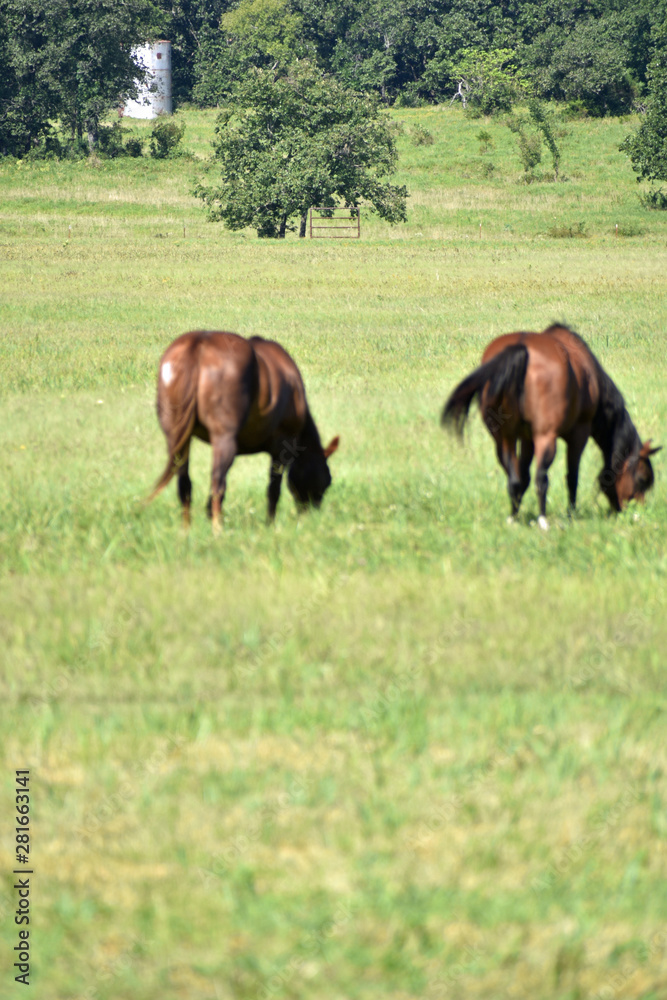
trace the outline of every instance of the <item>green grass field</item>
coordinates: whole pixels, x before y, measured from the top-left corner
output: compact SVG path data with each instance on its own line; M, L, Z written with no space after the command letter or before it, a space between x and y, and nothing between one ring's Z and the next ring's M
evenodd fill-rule
M467 120L457 107L399 111L400 180L411 192L408 224L392 228L364 214L360 241L264 240L209 224L190 191L206 171L215 112L183 112L189 156L172 161L0 162L0 445L0 612L2 789L0 996L24 995L14 980L14 771L30 767L32 800L31 995L42 1000L221 1000L232 998L571 1000L593 997L659 1000L667 995L665 686L667 477L663 453L655 458L656 485L644 506L611 518L595 484L601 456L591 441L582 461L578 516L567 521L563 443L551 472L549 533L536 529L537 502L531 485L519 524L509 527L505 479L477 415L463 447L439 429L441 404L496 334L563 321L580 331L622 391L640 435L667 444L667 214L642 210L633 174L617 146L633 121L561 121L562 182L523 183L513 135L501 123ZM268 456L238 459L229 476L223 536L214 541L204 510L210 466L208 446L193 445L194 519L185 537L173 486L148 507L141 505L166 461L154 407L157 360L172 338L196 327L275 337L298 360L322 436L342 435L323 509L299 519L285 490L274 529L264 524ZM433 133L433 145L415 145L417 124ZM481 128L491 133L494 148L480 153ZM555 238L548 233L570 228L584 238Z

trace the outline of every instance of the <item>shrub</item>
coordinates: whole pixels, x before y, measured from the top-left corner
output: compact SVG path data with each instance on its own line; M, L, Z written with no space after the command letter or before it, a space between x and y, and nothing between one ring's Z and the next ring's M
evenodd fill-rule
M565 120L582 120L589 117L589 110L582 100L577 99L567 102L562 113Z
M176 155L185 131L185 124L180 125L172 119L159 118L152 130L150 140L150 155L154 158L166 158Z
M78 160L87 158L90 154L90 147L86 139L68 136L64 138L58 135L55 131L51 131L40 139L38 143L34 146L30 150L24 157L28 160L50 160L57 159Z
M480 143L480 154L484 154L490 152L494 147L492 136L487 130L480 130L476 136Z
M541 140L539 134L535 133L527 133L520 131L517 135L517 142L520 156L525 172L529 174L541 161Z
M97 151L104 156L110 158L114 158L125 155L126 151L123 142L123 138L125 131L119 122L109 126L101 126L99 130L97 141Z
M394 107L399 108L418 108L426 106L428 103L417 91L414 84L408 83L398 95L394 103Z
M413 143L416 145L431 145L435 142L430 131L420 124L418 124L413 127L411 134Z
M650 210L667 210L667 193L662 188L658 188L639 195L639 200L644 207Z
M125 150L130 157L137 158L143 156L143 140L137 137L130 137L125 144Z
M584 222L580 222L575 225L568 225L552 226L547 232L550 237L555 238L586 238L588 235Z
M529 120L513 114L507 115L505 122L512 132L516 134L519 153L526 175L531 175L535 167L541 162L542 154L542 138L546 142L552 157L554 172L554 179L557 179L561 154L556 139L556 133L553 127L550 115L543 105L536 99L532 98L528 100ZM530 127L532 131L526 131Z
M540 101L532 97L528 102L529 112L534 126L546 143L551 153L554 170L554 176L557 180L561 154L556 139L556 135L550 115Z
M508 128L516 135L518 150L525 174L530 174L541 161L541 138L539 132L526 132L527 121L510 113L505 120Z
M623 223L614 228L614 234L626 238L643 235L645 231L644 228L634 223L630 222L631 223Z

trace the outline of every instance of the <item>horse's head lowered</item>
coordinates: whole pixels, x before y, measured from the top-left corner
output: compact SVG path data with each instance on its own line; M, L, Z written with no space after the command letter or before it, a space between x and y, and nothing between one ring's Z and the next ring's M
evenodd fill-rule
M620 511L632 500L643 503L647 491L654 485L654 475L650 457L661 450L662 446L652 448L650 439L641 445L639 451L629 455L624 461L616 473L606 470L602 471L599 478L600 486L615 511Z
M316 507L320 506L324 493L331 484L332 480L329 470L327 460L337 449L339 445L339 437L335 437L324 450L319 444L308 447L299 454L290 465L288 473L288 486L297 504L304 505L311 504Z

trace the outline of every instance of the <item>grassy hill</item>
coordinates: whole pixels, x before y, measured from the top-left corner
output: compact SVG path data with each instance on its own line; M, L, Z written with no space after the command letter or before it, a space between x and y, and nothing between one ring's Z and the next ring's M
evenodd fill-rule
M0 483L0 605L2 812L13 815L15 768L31 767L34 859L32 977L40 1000L87 997L103 1000L358 997L571 1000L590 996L659 999L667 988L664 922L665 793L666 503L664 458L655 456L656 485L645 506L611 518L595 486L601 455L590 442L581 465L579 515L567 520L563 443L551 472L549 533L537 531L534 487L524 500L521 523L508 528L506 486L489 437L476 416L463 448L443 434L438 423L443 401L496 334L566 321L582 334L620 388L641 436L666 443L667 214L642 210L634 177L618 146L632 120L558 121L562 180L525 180L513 134L500 122L467 119L457 107L396 111L401 174L411 193L408 224L392 228L364 213L360 241L264 240L209 224L190 191L207 170L215 113L185 111L187 157L169 161L0 162L0 440L5 461ZM227 329L277 338L298 360L322 437L342 436L322 512L298 519L286 491L273 529L264 525L268 457L238 458L229 477L223 537L214 542L204 511L211 455L202 443L193 445L194 523L185 538L173 488L147 508L141 502L164 466L164 442L154 413L156 363L171 339L191 328ZM1 846L0 911L11 919L15 907L13 833L7 823ZM1 933L7 983L17 928L7 919Z

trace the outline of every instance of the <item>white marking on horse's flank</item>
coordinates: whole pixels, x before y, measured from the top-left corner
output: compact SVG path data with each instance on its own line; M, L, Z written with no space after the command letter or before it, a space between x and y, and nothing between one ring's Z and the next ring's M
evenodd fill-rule
M174 378L174 374L173 367L171 362L167 361L162 365L161 374L163 382L168 387Z
M538 519L538 523L539 527L543 530L549 530L549 525L547 519L541 514Z

